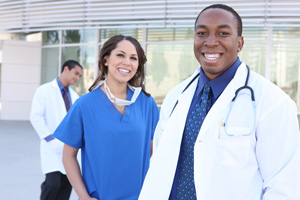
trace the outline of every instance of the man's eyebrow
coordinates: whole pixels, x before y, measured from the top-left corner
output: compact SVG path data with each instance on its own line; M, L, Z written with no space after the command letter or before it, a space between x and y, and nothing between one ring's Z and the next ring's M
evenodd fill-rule
M232 29L232 27L226 24L222 25L219 25L218 28L225 28Z
M204 25L200 25L202 24L198 25L197 24L196 29L205 28L207 27Z
M231 26L230 26L226 24L222 24L224 25L219 25L218 28L225 28L232 29ZM197 29L203 28L207 28L207 26L203 25L199 24L201 25L197 25L196 28Z

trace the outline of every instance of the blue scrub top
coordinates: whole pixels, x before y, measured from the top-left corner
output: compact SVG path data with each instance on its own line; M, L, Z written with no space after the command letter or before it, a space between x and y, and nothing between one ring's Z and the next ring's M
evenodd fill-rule
M137 200L146 174L149 167L151 142L159 117L159 111L153 98L146 96L142 91L134 103L126 107L124 115L120 113L102 90L98 88L78 99L71 108L53 135L63 142L77 149L81 148L82 172L82 176L90 196L98 199L113 200L121 199L124 200ZM127 91L127 99L131 99L133 93L129 88Z

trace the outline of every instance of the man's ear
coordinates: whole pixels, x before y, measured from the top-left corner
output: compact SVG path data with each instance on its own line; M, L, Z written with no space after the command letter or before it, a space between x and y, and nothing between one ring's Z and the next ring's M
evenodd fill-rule
M239 36L238 41L238 47L237 52L240 52L242 50L244 43L244 41L243 36Z
M63 72L65 72L69 71L69 70L68 66L64 66Z

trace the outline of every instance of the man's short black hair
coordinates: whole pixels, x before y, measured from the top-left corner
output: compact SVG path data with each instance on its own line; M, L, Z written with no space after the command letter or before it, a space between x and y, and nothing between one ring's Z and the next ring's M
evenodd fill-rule
M71 69L76 67L74 66L79 66L82 70L82 67L77 61L73 60L69 60L67 61L63 64L61 70L61 74L63 71L65 66L67 66L70 71Z
M199 14L196 19L195 24L195 26L197 22L199 17L205 10L212 9L216 8L225 10L233 14L234 17L237 21L237 30L238 36L241 36L242 34L242 30L243 26L241 17L240 16L233 8L223 4L215 4L211 5L203 9Z

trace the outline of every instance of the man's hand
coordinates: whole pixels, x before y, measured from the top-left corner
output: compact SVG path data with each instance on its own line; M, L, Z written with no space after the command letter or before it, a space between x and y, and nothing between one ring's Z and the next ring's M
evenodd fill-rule
M62 154L64 143L63 143L57 139L54 139L46 143L48 144L50 149L54 152L60 154Z

